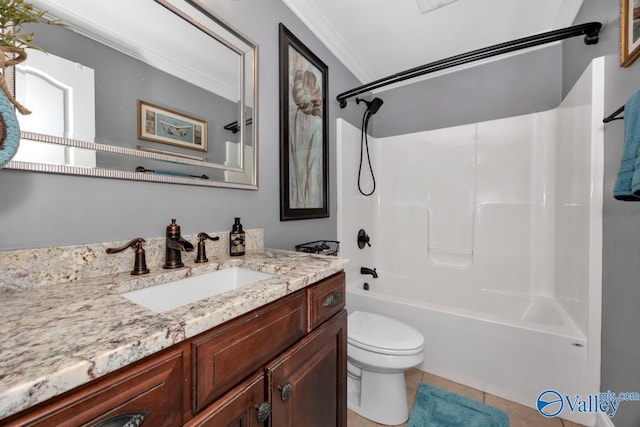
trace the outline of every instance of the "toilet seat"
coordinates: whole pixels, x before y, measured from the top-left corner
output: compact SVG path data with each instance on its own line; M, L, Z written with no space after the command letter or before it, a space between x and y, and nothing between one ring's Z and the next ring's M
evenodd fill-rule
M392 355L410 355L421 353L424 349L424 339L421 333L412 327L394 319L367 312L355 311L348 316L348 343L361 349L377 353Z

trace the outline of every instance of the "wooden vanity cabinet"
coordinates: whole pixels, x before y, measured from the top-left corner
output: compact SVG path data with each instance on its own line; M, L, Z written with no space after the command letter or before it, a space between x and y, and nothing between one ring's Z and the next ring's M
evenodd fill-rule
M186 427L287 427L346 427L346 311L342 311L305 337L253 375L209 406L184 426Z
M195 426L208 427L346 427L346 338L347 317L344 308L344 272L341 272L214 328L171 348L13 416L0 422L4 426L70 426L111 427L120 426L161 427ZM126 423L135 416L140 423Z
M0 422L4 426L70 427L87 426L95 427L125 425L128 421L139 420L142 426L150 426L165 427L182 425L183 401L183 354L184 346L179 346L168 351L143 360L143 361L88 384L34 408L24 411L22 416Z
M346 427L346 371L347 317L344 308L345 297L344 273L339 273L258 310L255 314L241 317L192 340L194 372L194 413L205 407L187 426L245 427L254 425L276 427ZM229 389L228 384L249 374L253 374L239 386L221 397L221 392ZM265 403L271 407L270 414L263 422L259 420L258 411ZM261 396L258 390L262 384L264 389Z

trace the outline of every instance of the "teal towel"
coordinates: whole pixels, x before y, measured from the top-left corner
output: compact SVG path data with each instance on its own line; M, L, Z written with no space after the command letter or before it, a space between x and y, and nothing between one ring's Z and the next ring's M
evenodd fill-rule
M630 97L625 104L624 113L624 147L620 167L613 191L614 197L619 200L630 201L640 201L640 89Z
M156 174L184 177L190 177L191 175L187 173L183 172L174 171L158 169L156 169L152 171Z
M509 419L507 414L502 410L426 384L420 383L412 411L409 418L408 427L509 427Z

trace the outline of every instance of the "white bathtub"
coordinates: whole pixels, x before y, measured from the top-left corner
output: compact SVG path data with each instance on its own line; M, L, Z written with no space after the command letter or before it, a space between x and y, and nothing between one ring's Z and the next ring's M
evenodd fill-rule
M533 408L540 393L545 390L552 389L571 394L587 394L587 352L586 339L557 302L549 299L482 290L463 295L453 295L439 290L437 295L418 294L421 289L428 293L429 288L399 277L388 278L381 272L380 277L352 280L347 276L347 307L349 311L358 310L369 311L398 319L418 329L425 336L425 360L420 369ZM563 417L588 425L594 423L593 415L576 415L566 412ZM370 291L362 289L365 282L369 283Z

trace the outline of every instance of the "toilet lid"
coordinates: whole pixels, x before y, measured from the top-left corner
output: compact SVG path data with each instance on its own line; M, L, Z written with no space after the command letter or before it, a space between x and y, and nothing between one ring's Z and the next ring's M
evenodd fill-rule
M421 333L412 327L399 321L372 313L356 311L348 315L348 341L353 345L374 351L407 352L422 350L424 345L424 339Z

